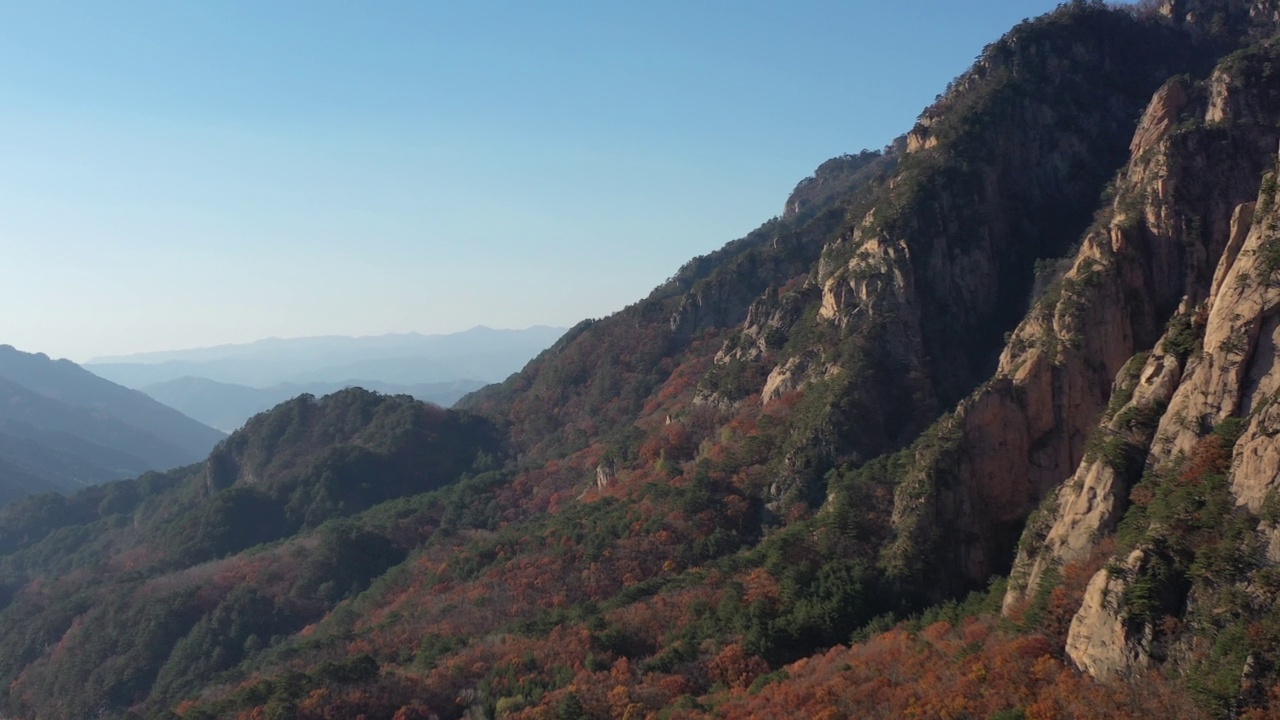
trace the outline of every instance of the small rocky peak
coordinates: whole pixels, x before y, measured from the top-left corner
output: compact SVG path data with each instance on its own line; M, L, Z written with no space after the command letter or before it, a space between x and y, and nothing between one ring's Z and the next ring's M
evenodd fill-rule
M1162 0L1155 5L1155 12L1197 35L1219 39L1253 35L1254 39L1268 35L1280 18L1280 3L1276 0Z
M1171 128L1178 124L1190 100L1188 81L1182 78L1174 78L1161 87L1153 97L1143 115L1130 146L1131 152L1134 157L1140 156L1168 135Z
M934 123L932 118L922 116L907 136L907 143L906 152L911 153L932 148L938 146L938 139L929 134L930 126Z
M1229 122L1240 124L1269 124L1280 112L1280 80L1275 73L1275 64L1280 54L1280 46L1273 44L1236 52L1216 68L1208 82L1208 107L1204 120L1210 124Z
M595 485L598 490L603 490L609 486L616 476L616 468L613 460L604 461L597 465L595 473Z
M1081 608L1072 619L1065 652L1079 668L1098 680L1109 681L1134 677L1151 664L1152 627L1128 617L1124 601L1126 591L1140 574L1148 560L1146 551L1136 548L1119 564L1098 571L1088 584Z
M783 220L792 220L845 194L861 178L861 172L877 161L889 155L892 149L886 149L886 152L864 150L856 154L846 154L825 161L815 170L814 174L800 181L787 199L782 216Z
M1252 5L1249 12L1250 20L1256 25L1273 25L1280 24L1280 0L1257 0Z

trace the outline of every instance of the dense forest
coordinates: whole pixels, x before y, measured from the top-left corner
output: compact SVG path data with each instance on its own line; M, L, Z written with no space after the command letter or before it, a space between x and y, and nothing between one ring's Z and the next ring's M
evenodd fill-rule
M580 323L508 381L475 392L450 410L352 388L320 399L304 395L254 418L195 466L16 503L0 512L0 713L16 717L223 718L879 718L1280 717L1280 465L1277 352L1280 347L1280 90L1274 2L1173 1L1120 7L1078 0L1016 27L996 42L889 148L832 158L799 184L780 215L714 253L693 259L647 297L612 316Z

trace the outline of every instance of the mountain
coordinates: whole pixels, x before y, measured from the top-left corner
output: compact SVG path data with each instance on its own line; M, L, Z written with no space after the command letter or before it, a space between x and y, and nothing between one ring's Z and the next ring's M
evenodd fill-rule
M391 398L352 388L319 400L303 395L257 417L217 446L204 464L93 487L71 497L41 496L0 511L0 550L6 553L6 573L25 573L20 568L60 568L47 603L5 584L6 617L1 620L6 671L39 657L49 637L80 633L63 623L68 620L87 631L86 644L67 636L78 649L28 677L37 692L62 695L57 708L35 714L86 718L104 710L102 702L131 704L155 689L156 697L174 698L271 643L273 637L302 631L407 556L398 543L344 520L384 501L433 490L491 462L503 452L489 422L398 396ZM289 584L263 594L246 575L269 566L262 580L284 569ZM403 505L387 517L389 529L420 512L434 516L446 508ZM102 592L116 598L107 606L99 606L85 592ZM224 561L247 550L258 558L244 565ZM219 648L209 653L200 638L216 636ZM205 617L211 601L218 617ZM127 514L138 522L118 523ZM72 579L78 571L88 582Z
M353 378L396 385L420 385L465 380L487 382L503 380L563 334L564 329L540 326L519 330L497 330L479 326L463 332L440 335L402 334L362 337L329 336L286 339L272 338L246 344L92 359L85 367L103 378L137 389L190 376L260 388L287 383L346 383Z
M257 388L194 377L184 377L141 387L145 394L207 425L226 431L235 430L251 417L291 398L306 394L324 396L348 387L359 387L385 394L403 394L444 407L451 406L464 395L482 387L484 383L468 380L402 386L374 381L352 380L336 383L284 383L262 388Z
M66 360L53 361L43 354L28 354L6 345L0 347L0 502L8 502L25 495L53 491L70 491L101 482L135 476L148 470L163 469L200 461L223 435L138 392L110 383Z
M652 294L612 316L579 324L504 382L477 390L449 411L357 390L292 401L254 418L198 467L17 503L0 516L0 712L19 717L369 718L1168 717L1280 717L1280 369L1280 40L1280 7L1270 0L1178 0L1127 7L1078 0L1002 36L890 147L824 162L761 228L687 264Z

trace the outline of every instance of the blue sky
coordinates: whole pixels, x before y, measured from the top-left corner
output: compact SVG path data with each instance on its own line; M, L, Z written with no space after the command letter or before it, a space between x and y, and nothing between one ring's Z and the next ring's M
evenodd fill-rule
M648 1L644 2L175 2L0 2L0 332L0 342L84 362L92 356L309 335L453 332L475 326L565 325L612 312L643 296L691 257L717 248L779 213L790 188L829 156L887 145L988 44L1019 20L1049 11L1057 2L1032 0L857 2Z

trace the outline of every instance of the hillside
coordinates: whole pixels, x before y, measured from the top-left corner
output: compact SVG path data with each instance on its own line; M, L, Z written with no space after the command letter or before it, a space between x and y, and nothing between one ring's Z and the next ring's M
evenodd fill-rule
M0 673L59 700L32 712L41 716L88 717L106 701L118 710L149 694L175 699L281 634L298 632L405 557L404 544L340 520L389 499L417 494L452 482L501 451L486 423L401 397L378 396L358 389L323 398L299 397L257 417L218 446L205 464L90 488L70 498L43 495L0 511L2 595L10 600L0 624L5 640ZM46 643L59 637L76 652L48 657ZM288 538L246 561L236 555L245 549ZM269 577L284 584L271 590L257 584ZM95 604L102 592L116 598L106 605Z
M0 346L0 503L30 494L55 491L67 492L101 482L132 477L146 471L186 465L202 459L223 435L138 392L110 383L65 360L54 361L43 355L23 353L9 346Z
M1280 717L1280 448L1280 370L1280 82L1280 10L1272 1L1189 0L1123 8L1079 0L1011 29L889 148L834 158L797 186L779 216L716 252L693 259L647 297L612 316L579 324L505 382L478 390L450 410L357 390L293 400L253 419L198 466L17 504L0 516L0 712L20 717L275 718L871 718Z

